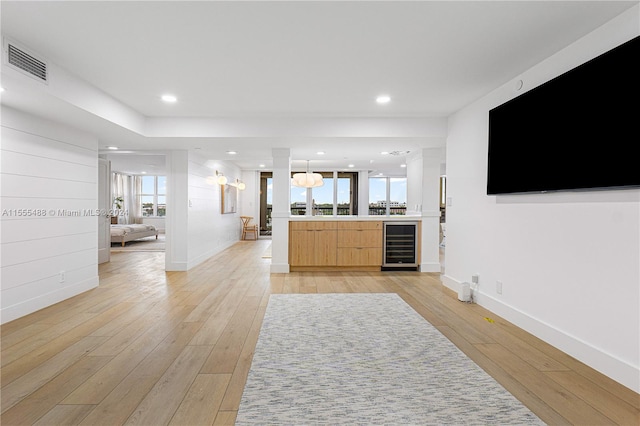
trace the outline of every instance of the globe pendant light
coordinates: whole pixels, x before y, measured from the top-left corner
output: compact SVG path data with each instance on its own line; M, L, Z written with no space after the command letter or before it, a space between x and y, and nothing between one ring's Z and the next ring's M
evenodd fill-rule
M295 173L292 178L292 185L298 187L310 188L323 186L324 184L323 179L321 174L317 173L311 173L309 167L309 160L307 160L307 171L304 173Z

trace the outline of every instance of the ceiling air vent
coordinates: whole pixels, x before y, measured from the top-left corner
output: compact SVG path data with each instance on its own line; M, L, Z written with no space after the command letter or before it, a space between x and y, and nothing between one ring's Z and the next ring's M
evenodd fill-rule
M8 43L7 56L8 63L14 67L44 82L47 82L47 64L41 60L10 43Z

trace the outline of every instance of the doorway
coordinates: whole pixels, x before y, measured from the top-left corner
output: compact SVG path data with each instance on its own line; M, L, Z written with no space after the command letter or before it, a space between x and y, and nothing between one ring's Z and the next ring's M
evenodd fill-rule
M260 213L259 228L261 236L271 236L272 193L273 185L272 176L273 178L272 172L260 172Z

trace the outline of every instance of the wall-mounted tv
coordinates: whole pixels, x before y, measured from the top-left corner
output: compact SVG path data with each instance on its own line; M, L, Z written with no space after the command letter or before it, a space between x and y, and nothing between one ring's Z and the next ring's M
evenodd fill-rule
M489 127L487 195L499 194L576 190L640 188L640 57L640 35L591 60L489 111Z

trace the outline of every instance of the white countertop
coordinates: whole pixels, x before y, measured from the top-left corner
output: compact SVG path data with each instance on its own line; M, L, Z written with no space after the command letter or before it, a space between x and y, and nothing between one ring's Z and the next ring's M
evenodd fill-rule
M423 218L420 216L407 216L403 215L385 216L377 215L379 216L355 216L351 215L327 216L301 216L290 216L290 221L419 221Z

